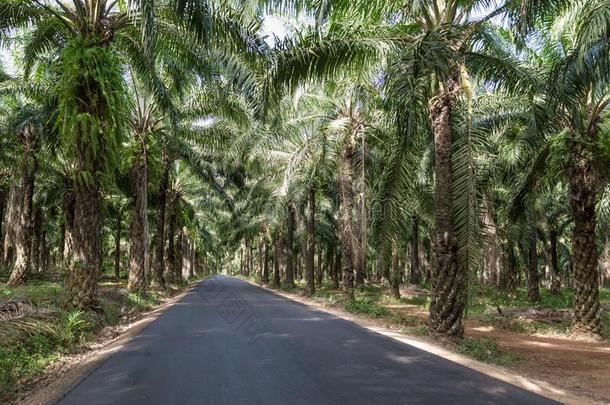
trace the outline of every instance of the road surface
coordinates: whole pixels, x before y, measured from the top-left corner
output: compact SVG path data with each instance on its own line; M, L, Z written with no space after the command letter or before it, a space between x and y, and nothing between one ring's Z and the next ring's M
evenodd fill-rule
M550 404L554 402L361 327L355 324L281 297L237 279L221 276L216 276L198 285L70 391L60 401L60 405L189 404L316 404L367 404Z

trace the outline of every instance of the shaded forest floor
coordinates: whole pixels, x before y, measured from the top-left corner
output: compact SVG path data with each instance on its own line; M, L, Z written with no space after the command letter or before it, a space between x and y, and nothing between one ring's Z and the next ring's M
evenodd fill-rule
M570 338L568 333L571 292L567 289L557 296L545 289L541 290L541 302L535 306L527 301L527 292L523 289L519 290L515 299L508 299L492 288L473 290L465 322L465 339L458 344L442 343L445 347L477 360L502 366L521 375L544 381L583 397L605 402L610 402L610 309L610 290L601 290L605 342L592 342ZM368 284L356 292L356 301L346 303L342 302L341 291L324 284L310 299L323 306L343 309L356 315L375 320L388 328L429 340L426 324L430 299L430 290L415 286L401 287L401 299L396 299L391 296L388 288L379 284ZM303 295L302 282L297 281L297 288L283 290Z
M166 290L153 289L142 295L128 293L125 281L115 282L108 278L100 280L98 306L94 311L84 311L76 309L70 309L65 306L65 289L63 281L44 279L30 281L26 286L8 287L5 282L0 282L0 403L11 402L19 398L22 393L34 390L46 380L53 379L64 371L63 369L78 361L83 354L118 337L125 328L181 292L187 284L169 286Z

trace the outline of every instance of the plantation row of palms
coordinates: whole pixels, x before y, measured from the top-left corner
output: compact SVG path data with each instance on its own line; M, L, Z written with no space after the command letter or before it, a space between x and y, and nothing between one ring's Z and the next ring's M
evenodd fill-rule
M15 72L1 74L2 149L0 153L3 260L13 285L65 268L70 304L82 308L95 307L97 282L105 267L127 268L129 290L142 293L151 281L161 288L198 270L215 271L240 263L242 274L258 273L262 281L290 287L303 277L308 295L327 280L353 301L355 289L370 281L383 281L398 298L401 283L429 285L433 294L428 324L433 335L460 337L470 289L477 284L490 284L510 295L526 284L531 302L539 301L541 286L573 289L572 332L597 337L601 335L599 284L610 281L610 233L608 229L610 140L606 118L610 96L610 3L606 0L479 0L253 2L174 0L129 2L0 0L1 41L13 54ZM268 14L279 14L296 23L286 27L287 39L265 38L260 26Z

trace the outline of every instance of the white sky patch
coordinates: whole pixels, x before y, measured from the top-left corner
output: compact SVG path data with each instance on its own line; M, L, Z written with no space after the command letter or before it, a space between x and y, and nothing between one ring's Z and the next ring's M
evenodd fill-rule
M289 29L287 24L284 19L278 16L272 15L268 15L264 17L261 27L261 33L265 40L269 46L274 46L277 41L281 41L285 39L288 34Z
M209 128L214 124L216 120L215 118L210 116L210 117L203 118L197 119L197 120L193 122L193 126L199 128Z

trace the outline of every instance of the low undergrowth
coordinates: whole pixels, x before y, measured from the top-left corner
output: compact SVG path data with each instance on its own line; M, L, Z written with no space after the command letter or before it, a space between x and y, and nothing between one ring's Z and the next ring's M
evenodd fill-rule
M168 293L154 291L141 295L127 293L124 283L100 283L99 306L96 311L85 311L78 309L69 309L65 307L64 287L57 282L40 281L17 287L8 287L5 283L0 284L0 403L9 398L17 389L20 383L38 374L54 361L85 346L96 339L97 335L104 327L116 325L156 306Z
M478 338L466 337L459 342L456 347L456 350L460 353L480 361L502 365L509 365L516 364L520 360L518 356L512 353L502 351L498 344L495 340L487 338Z
M369 298L356 298L356 300L348 301L344 304L344 308L349 312L369 316L375 318L386 317L391 315L391 312L386 308L378 304L374 301Z

